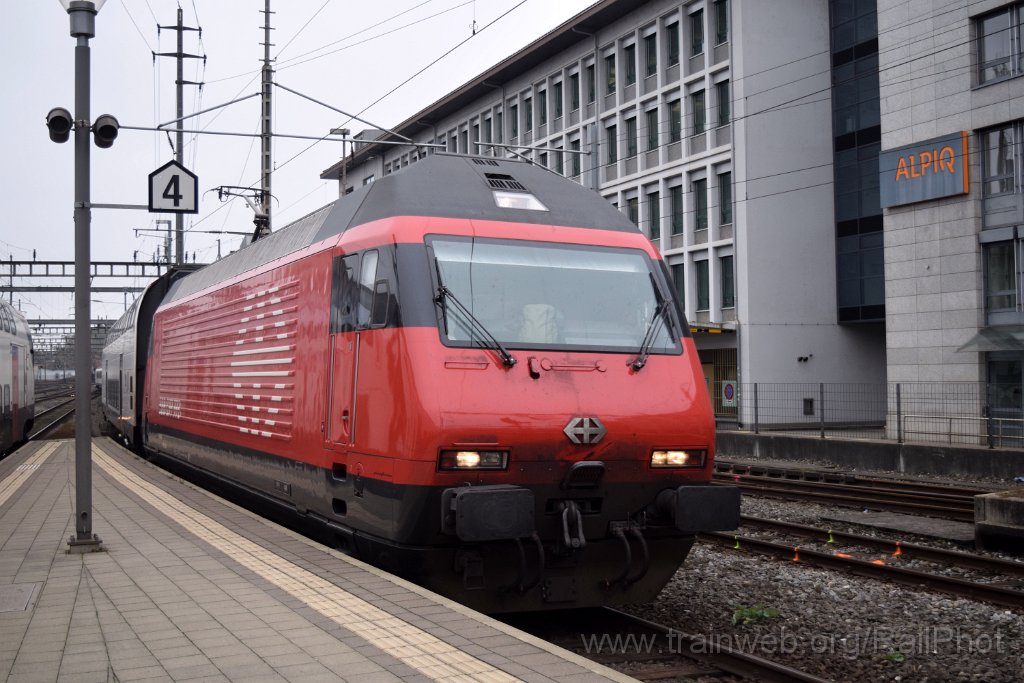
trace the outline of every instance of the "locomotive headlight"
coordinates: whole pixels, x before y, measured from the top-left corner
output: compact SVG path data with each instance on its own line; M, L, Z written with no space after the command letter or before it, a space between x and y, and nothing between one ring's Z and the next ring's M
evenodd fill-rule
M652 452L650 464L652 468L686 468L691 467L696 468L703 467L706 459L707 451L702 449L693 449L689 450L657 450Z
M504 451L453 451L441 451L439 462L439 469L444 470L506 470L508 461L508 453Z

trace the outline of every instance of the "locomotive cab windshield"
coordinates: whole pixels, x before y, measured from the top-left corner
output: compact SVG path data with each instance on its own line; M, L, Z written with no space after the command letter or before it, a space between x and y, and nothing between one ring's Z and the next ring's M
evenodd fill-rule
M659 291L652 261L642 250L514 240L432 236L427 239L433 259L440 299L458 302L462 306L438 306L438 323L443 343L453 347L527 348L639 354L681 354L683 347L671 331L682 328L675 320L670 298Z

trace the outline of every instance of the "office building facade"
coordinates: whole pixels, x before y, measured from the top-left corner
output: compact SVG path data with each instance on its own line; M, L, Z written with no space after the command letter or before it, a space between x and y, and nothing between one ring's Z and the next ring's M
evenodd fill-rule
M883 212L879 204L879 155L885 143L879 100L880 40L874 4L841 0L701 0L690 2L604 0L586 10L385 133L363 134L349 157L323 172L323 178L344 179L343 193L381 178L438 151L527 158L592 188L628 215L659 249L671 271L695 337L718 416L751 423L752 402L737 402L735 390L758 383L886 383L887 298L883 260ZM403 136L428 147L378 144L373 140L400 141Z

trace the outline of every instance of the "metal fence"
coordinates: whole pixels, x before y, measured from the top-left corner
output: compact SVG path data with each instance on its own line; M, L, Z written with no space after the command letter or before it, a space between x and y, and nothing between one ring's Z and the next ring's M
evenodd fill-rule
M764 432L837 437L982 446L993 448L1024 448L1024 404L1020 385L941 382L871 384L849 383L754 383L716 382L712 389L714 396L735 395L725 411L717 400L715 406L720 428L733 428L760 433Z

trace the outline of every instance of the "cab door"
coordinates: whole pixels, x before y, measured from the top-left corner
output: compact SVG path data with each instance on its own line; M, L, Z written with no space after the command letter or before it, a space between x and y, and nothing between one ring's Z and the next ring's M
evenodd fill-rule
M355 374L358 338L356 332L358 295L357 278L360 256L356 255L335 257L332 266L332 287L330 321L330 333L327 392L325 424L325 445L329 448L345 447L349 444L352 435L354 396L356 385Z
M359 378L361 336L370 326L379 253L375 249L361 254L335 257L332 267L332 298L330 324L331 333L327 399L326 403L328 413L324 420L326 446L334 449L357 445L356 422L359 405L357 401Z

